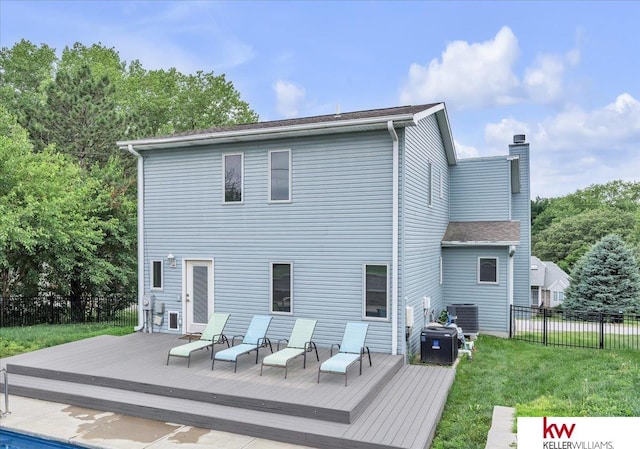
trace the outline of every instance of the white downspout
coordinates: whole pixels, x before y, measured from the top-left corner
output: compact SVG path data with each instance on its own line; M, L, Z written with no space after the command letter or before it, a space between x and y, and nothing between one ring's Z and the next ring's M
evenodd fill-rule
M398 323L399 319L398 308L398 271L399 249L399 149L398 136L394 128L392 119L387 122L387 127L393 142L393 161L392 168L393 172L392 215L392 281L391 300L392 322L392 355L396 355L398 350Z
M137 158L137 223L138 257L138 326L133 329L138 332L144 328L144 312L142 308L142 302L144 294L144 180L143 159L141 155L133 149L133 144L128 144L128 151Z

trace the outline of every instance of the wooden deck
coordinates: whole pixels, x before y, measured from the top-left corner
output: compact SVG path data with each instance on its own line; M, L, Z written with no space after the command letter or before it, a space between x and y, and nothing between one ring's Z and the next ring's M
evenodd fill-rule
M137 333L122 337L103 336L7 358L2 361L9 373L9 393L18 395L171 422L231 432L313 447L366 449L399 448L424 449L429 447L455 374L452 368L428 366L404 366L401 356L372 353L373 368L366 361L361 377L356 364L349 372L349 384L345 388L343 376L323 374L317 384L318 363L314 357L308 357L306 371L302 367L302 358L296 359L290 367L287 380L282 369L265 367L263 376L259 376L260 364L255 365L255 354L239 358L237 373L233 373L233 364L217 363L211 371L210 351L199 351L192 356L191 367L187 368L186 359L172 357L167 367L166 358L169 348L184 343L173 335ZM321 362L329 357L328 349L319 348Z

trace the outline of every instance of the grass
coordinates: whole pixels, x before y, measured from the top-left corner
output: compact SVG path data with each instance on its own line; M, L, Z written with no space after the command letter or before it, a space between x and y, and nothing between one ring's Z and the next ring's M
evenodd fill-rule
M0 358L12 356L18 354L65 343L104 334L113 335L124 335L133 332L133 328L130 326L119 327L96 323L88 324L52 325L47 324L21 327L11 327L3 328L0 332Z
M476 350L472 362L462 357L458 365L456 379L449 395L442 419L437 430L432 449L484 449L491 422L494 405L515 407L517 416L640 416L640 351L622 350L615 351L541 346L536 344L481 335L476 343Z

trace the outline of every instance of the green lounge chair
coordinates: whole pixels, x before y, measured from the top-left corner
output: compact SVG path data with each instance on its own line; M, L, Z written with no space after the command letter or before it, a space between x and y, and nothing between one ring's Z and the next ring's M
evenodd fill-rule
M229 318L230 314L226 313L213 313L210 318L199 340L193 341L173 348L169 351L167 359L167 366L171 356L188 358L188 368L190 365L190 357L191 353L197 350L212 348L212 357L213 355L213 345L217 343L225 343L229 346L228 340L223 331L226 324Z
M312 338L318 320L310 319L303 319L301 318L296 320L292 331L289 340L286 339L278 341L278 348L277 352L267 356L262 361L260 375L262 376L264 366L280 367L285 369L285 380L287 376L288 365L289 361L298 356L303 355L303 368L306 368L306 353L315 349L317 360L319 360L317 348ZM287 347L280 351L279 346L281 341L287 341Z
M319 369L317 382L320 383L320 373L324 372L326 373L341 374L345 376L345 386L347 386L347 373L350 366L358 361L360 362L360 376L362 373L362 360L366 351L369 358L370 366L372 366L369 348L365 346L365 342L368 329L368 323L347 323L343 337L342 343L338 345L338 353L333 356L333 351L335 344L331 346L331 357L320 365Z
M269 346L272 352L273 352L270 340L266 336L272 317L270 316L254 316L245 335L240 335L232 337L232 347L225 349L214 354L212 360L212 371L216 360L230 362L234 362L234 373L237 369L237 357L255 350L256 352L256 365L258 362L259 348ZM244 337L242 343L236 346L235 339L240 337Z

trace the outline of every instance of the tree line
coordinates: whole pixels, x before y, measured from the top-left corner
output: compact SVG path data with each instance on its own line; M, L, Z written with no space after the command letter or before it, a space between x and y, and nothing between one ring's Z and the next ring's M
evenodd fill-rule
M64 48L59 56L53 47L22 40L13 46L0 48L0 296L34 296L50 293L68 296L73 299L117 293L136 296L136 240L137 236L135 160L117 149L116 141L257 121L258 117L223 74L199 71L194 74L184 74L173 68L166 70L146 70L138 60L126 63L115 49L98 44L87 46L80 43Z
M640 313L640 271L638 265L640 258L640 182L626 182L617 180L601 185L594 185L559 198L536 198L531 205L532 233L532 253L542 260L548 260L556 263L571 275L571 284L565 293L566 297L563 307L591 311Z

